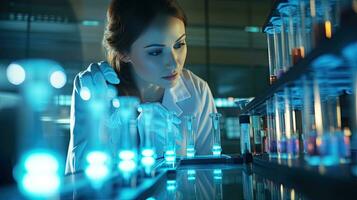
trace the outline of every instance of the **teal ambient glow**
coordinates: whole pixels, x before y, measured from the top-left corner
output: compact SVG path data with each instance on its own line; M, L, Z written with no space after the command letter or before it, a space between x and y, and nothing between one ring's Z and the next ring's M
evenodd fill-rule
M142 155L146 157L150 157L154 156L154 151L151 149L146 149L142 150Z
M49 197L57 193L60 187L61 182L59 174L59 164L57 159L52 153L41 150L32 151L27 154L23 157L18 166L14 170L14 174L15 178L18 182L18 185L21 192L27 196L33 198Z
M136 163L132 160L122 160L124 161L120 161L118 165L119 169L124 172L129 172L133 171L136 167Z
M93 181L101 181L108 177L110 172L109 169L110 163L110 159L108 155L104 152L98 151L93 151L88 154L86 158L88 165L85 171L86 176Z
M114 98L112 101L112 106L115 108L119 108L120 107L120 103L118 98Z
M84 20L83 22L82 20L82 25L85 26L98 26L100 24L99 21L93 20Z
M152 157L144 157L141 159L141 163L145 166L151 166L155 163L155 159Z
M53 156L47 153L33 153L35 154L31 154L25 161L25 170L29 173L55 173L58 171L59 167L57 159Z
M27 173L23 178L22 182L22 186L26 193L31 196L49 196L54 195L57 191L60 185L60 180L58 175L56 174L45 174L31 173Z
M167 180L166 184L167 184L166 190L167 189L168 191L172 191L176 189L176 180Z
M257 33L262 31L261 30L259 27L255 26L246 26L244 30L247 32L253 33Z
M50 77L50 82L53 87L58 89L63 87L66 83L67 79L66 78L66 74L62 71L56 71L52 73Z
M131 160L135 158L135 153L133 151L125 150L123 152L122 150L119 154L119 158L123 160Z
M21 65L14 63L13 63L9 65L7 69L7 76L8 80L11 84L18 85L19 85L25 81L26 74L24 69Z

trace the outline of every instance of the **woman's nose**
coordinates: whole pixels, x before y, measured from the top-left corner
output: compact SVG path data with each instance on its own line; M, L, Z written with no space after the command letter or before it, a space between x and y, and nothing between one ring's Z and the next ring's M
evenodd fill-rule
M166 62L165 66L170 69L173 70L175 70L176 69L178 64L177 63L177 57L174 52L170 52L167 59L166 58Z

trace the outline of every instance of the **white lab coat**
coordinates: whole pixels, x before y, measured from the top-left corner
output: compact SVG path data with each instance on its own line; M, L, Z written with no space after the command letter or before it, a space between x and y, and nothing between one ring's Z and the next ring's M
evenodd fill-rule
M176 155L185 155L186 138L182 131L184 126L184 116L190 114L196 116L197 123L194 127L196 130L195 142L196 140L196 155L205 155L212 154L211 149L212 148L213 136L211 132L212 124L209 114L213 112L217 112L209 86L206 82L188 70L184 69L177 83L174 87L165 90L162 105L167 109L176 113L181 120L180 129L176 139L177 147ZM81 112L81 101L78 90L79 86L77 77L76 77L73 91L71 109L71 134L67 158L66 169L66 173L74 172L83 169L84 159L87 141L86 143L87 132L81 128L81 123L85 123L85 116L82 114L74 112ZM159 155L162 155L162 150L163 144L156 144ZM77 109L73 109L75 105Z

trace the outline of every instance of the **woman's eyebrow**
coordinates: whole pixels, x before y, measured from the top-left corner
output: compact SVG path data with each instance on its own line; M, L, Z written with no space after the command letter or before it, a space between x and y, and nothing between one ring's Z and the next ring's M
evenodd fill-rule
M160 44L151 44L146 46L143 48L156 47L163 47L166 45ZM183 38L183 37L187 35L185 33L179 37L175 42L177 42Z
M177 42L183 38L185 35L186 37L186 33L185 33L179 37L176 41Z

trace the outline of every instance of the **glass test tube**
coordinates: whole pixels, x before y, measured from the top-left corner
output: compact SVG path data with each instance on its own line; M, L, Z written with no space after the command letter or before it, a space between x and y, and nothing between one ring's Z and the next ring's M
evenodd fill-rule
M13 170L13 174L20 192L25 196L32 199L38 199L55 198L60 190L62 181L61 176L63 170L62 165L64 158L51 142L52 138L49 137L60 135L56 122L58 117L58 105L56 105L53 96L57 95L57 90L63 87L66 82L66 76L62 67L55 61L44 59L27 59L17 61L10 64L7 69L7 77L10 83L19 86L20 95L24 104L21 108L20 122L21 124L17 137L17 163ZM56 139L56 145L60 146L62 141Z
M174 126L173 120L175 113L171 111L170 111L167 116L166 120L167 126L166 130L165 155L164 154L165 160L167 165L172 165L173 168L175 166L176 158L176 132L174 128L175 124Z
M277 80L276 71L276 65L274 43L275 34L274 29L272 26L270 26L265 29L267 41L268 51L269 70L270 77L269 78L270 84L272 84Z
M137 162L138 158L137 153L138 149L137 138L137 126L136 122L137 114L137 108L139 104L139 99L135 97L126 96L118 97L120 105L119 110L119 115L121 122L120 129L119 146L118 155L119 159L118 168L122 174L125 180L128 181L133 178L135 178L134 174L137 168Z
M261 153L263 149L262 148L262 137L263 137L261 132L262 130L262 121L260 116L256 115L252 115L250 120L252 123L252 129L253 141L250 143L254 144L254 145L253 149L254 153Z
M296 158L298 155L298 141L295 135L296 126L295 121L295 114L293 110L292 94L291 93L290 89L286 87L285 89L284 87L284 120L286 135L287 158Z
M189 159L190 158L194 157L196 152L195 147L195 136L196 138L195 129L195 123L196 119L195 116L191 115L188 115L184 117L185 121L184 132L185 130L186 140L186 155Z
M240 125L241 129L240 140L241 152L242 156L244 154L251 153L251 144L250 137L251 133L250 118L248 115L243 115L239 116Z
M211 113L210 115L212 122L212 129L213 141L212 152L214 156L220 156L222 151L221 145L220 130L220 119L222 116L222 114L218 113Z
M267 125L268 143L268 152L270 157L277 157L277 142L276 131L275 114L275 110L273 100L271 97L270 99L268 99L266 103L267 121Z
M275 94L274 97L275 118L276 125L277 149L278 157L281 158L287 158L287 142L285 126L284 106L283 102L281 98L278 94Z
M154 143L154 137L152 128L151 124L153 123L153 109L154 109L152 104L143 104L141 105L140 106L141 110L141 114L143 118L144 122L144 126L143 135L140 142L141 162L141 163L144 168L146 174L149 176L152 170L152 167L155 163L156 153Z
M284 36L282 32L282 20L278 17L272 17L273 30L274 34L274 45L275 65L275 74L277 78L280 78L284 72L284 63L283 61L285 57L283 55L283 40Z

